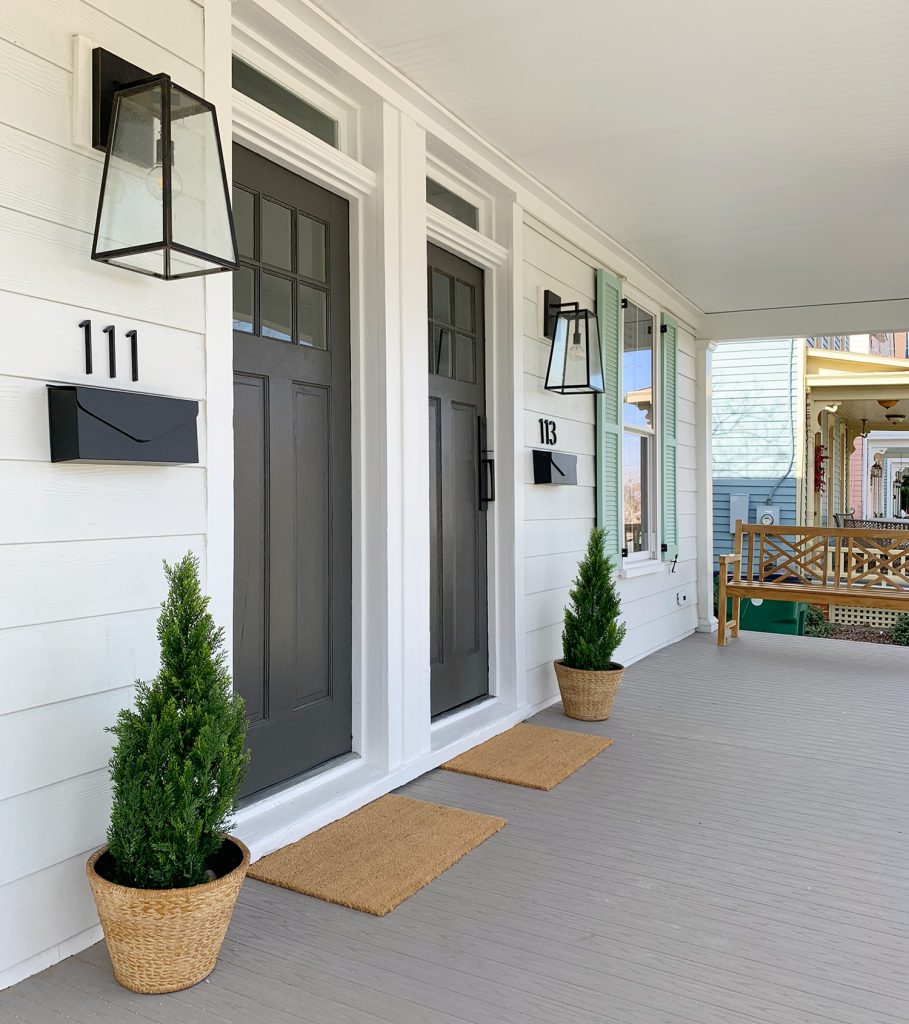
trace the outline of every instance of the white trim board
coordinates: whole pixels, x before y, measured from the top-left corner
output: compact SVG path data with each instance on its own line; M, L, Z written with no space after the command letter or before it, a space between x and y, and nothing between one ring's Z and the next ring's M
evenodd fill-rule
M640 286L666 309L688 325L699 325L703 314L699 307L656 273L649 266L493 146L323 12L310 0L293 0L292 5L284 0L235 0L233 17L244 26L252 26L279 51L288 33L306 40L322 62L330 65L406 115L455 152L463 154L482 175L512 191L517 202L529 212L590 253L598 262Z

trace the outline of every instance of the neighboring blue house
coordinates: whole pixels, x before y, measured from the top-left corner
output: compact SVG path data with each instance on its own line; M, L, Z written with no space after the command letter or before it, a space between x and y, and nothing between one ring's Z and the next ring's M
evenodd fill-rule
M798 419L800 380L804 339L787 338L722 342L713 354L712 370L713 406L713 527L715 556L732 550L735 495L747 495L747 522L758 522L758 508L768 506L779 509L779 525L797 524Z

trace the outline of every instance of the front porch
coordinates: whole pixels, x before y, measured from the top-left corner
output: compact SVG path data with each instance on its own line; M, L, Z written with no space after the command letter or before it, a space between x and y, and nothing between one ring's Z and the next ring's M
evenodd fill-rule
M0 1019L39 1024L62 1021L120 1024L133 1019L160 1024L276 1022L575 1022L641 1024L826 1021L887 1022L904 1019L909 993L904 968L909 949L909 871L906 867L909 753L905 740L905 652L901 649L744 632L733 646L718 650L709 635L695 635L630 667L611 722L573 723L551 708L537 722L614 736L615 745L549 794L436 770L404 788L410 795L508 818L507 827L385 918L379 919L248 880L214 975L192 990L168 996L133 996L114 983L102 943L1 994Z

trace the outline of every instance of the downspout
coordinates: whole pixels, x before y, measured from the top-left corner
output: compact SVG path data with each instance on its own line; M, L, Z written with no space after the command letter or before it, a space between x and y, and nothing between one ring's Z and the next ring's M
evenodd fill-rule
M791 456L789 465L785 473L776 483L768 494L765 500L765 505L771 505L776 492L784 481L789 478L795 465L796 453L796 431L794 415L792 407L793 403L793 374L795 362L795 338L790 338L789 365L789 395L788 399L789 409L790 437Z

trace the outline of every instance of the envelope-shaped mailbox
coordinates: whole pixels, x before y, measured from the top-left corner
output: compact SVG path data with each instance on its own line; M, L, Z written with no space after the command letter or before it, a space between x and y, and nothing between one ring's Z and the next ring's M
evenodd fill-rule
M199 402L141 393L72 385L52 385L48 387L51 462L72 461L179 464L198 462L197 418Z
M577 459L576 455L549 450L533 450L534 484L546 484L577 485Z

